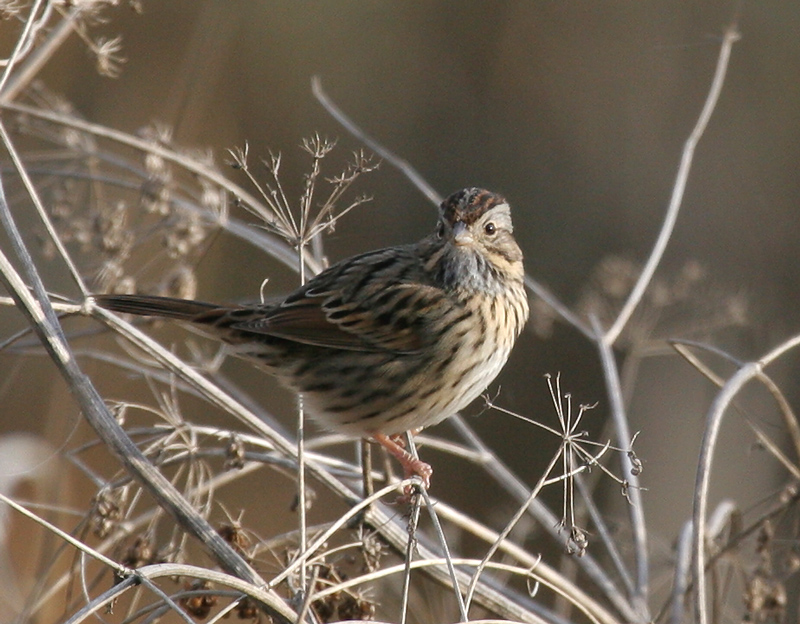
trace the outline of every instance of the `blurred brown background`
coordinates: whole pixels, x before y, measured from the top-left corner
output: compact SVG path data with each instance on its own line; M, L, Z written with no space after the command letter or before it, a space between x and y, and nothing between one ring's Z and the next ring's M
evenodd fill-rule
M528 272L571 306L579 299L595 266L612 253L643 262L662 222L681 152L707 94L722 34L737 9L736 3L712 1L564 2L440 2L432 3L191 0L144 1L142 16L124 6L108 13L111 21L94 32L122 36L127 60L118 79L99 78L82 43L74 37L43 73L49 87L70 99L85 119L130 132L157 121L173 127L176 144L212 150L218 162L226 160L226 149L249 143L252 157L266 157L270 149L284 152L283 180L296 197L308 164L299 141L315 132L341 141L330 174L359 143L348 136L311 96L310 77L319 75L329 95L367 132L414 165L442 195L472 184L499 191L509 197ZM747 296L748 326L714 334L714 342L742 360L757 357L800 329L798 170L800 159L800 4L783 0L741 4L739 22L742 39L736 46L719 106L698 149L683 206L660 276L671 280L690 259L705 267L708 282L658 336L691 336L722 292ZM645 362L631 406L632 429L643 431L637 448L645 463L646 506L664 553L690 511L696 454L713 388L686 364L671 355ZM598 430L608 405L594 348L572 329L558 324L549 340L526 334L501 380L500 403L541 420L553 419L543 375L558 372L577 402L600 402L587 427ZM326 243L332 260L375 247L415 240L432 230L436 211L402 175L385 165L357 186L376 199L344 220ZM204 261L199 297L221 300L254 298L271 265L254 264L247 250L222 243ZM523 425L492 414L470 420L505 461L532 481L537 475L538 433ZM725 443L730 469L716 496L772 487L770 470L754 475L766 460L750 451L750 437L732 435ZM0 404L0 429L36 430L51 391L47 381L38 383L35 405ZM789 356L775 371L795 406L800 400L794 382L797 356ZM436 467L441 484L458 468ZM16 23L5 23L3 37L16 36ZM471 493L455 491L450 498L468 500ZM27 380L17 369L14 384Z

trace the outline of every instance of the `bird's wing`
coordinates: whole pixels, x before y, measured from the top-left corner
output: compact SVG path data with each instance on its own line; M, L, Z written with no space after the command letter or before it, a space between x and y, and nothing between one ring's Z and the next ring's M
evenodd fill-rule
M335 296L311 296L277 307L259 318L236 324L234 329L266 334L294 341L325 347L363 351L380 351L413 352L423 348L436 337L430 323L444 316L446 302L442 292L432 287L420 285L395 285L383 289L381 295L357 302L345 303Z
M280 306L248 319L243 319L231 325L231 328L241 332L267 335L300 343L331 348L360 351L373 351L377 348L356 335L346 331L328 319L319 301L312 298L305 301L300 301L290 306Z
M269 335L308 344L344 350L413 352L425 347L437 338L433 323L444 316L449 306L449 301L441 289L420 282L419 275L401 275L398 268L389 263L385 255L365 254L346 263L331 267L290 296L280 305L267 310L264 314L240 321L233 325L234 329Z

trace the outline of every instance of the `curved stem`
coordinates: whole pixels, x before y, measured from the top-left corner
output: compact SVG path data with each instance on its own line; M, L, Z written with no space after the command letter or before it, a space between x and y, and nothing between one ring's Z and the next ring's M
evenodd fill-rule
M731 26L725 33L711 87L702 110L693 130L685 144L665 219L653 249L634 287L612 326L608 330L604 337L610 344L614 343L630 318L648 286L662 258L674 228L681 205L692 163L695 149L707 126L719 98L724 82L733 44L740 38L735 26Z
M762 362L754 362L745 365L730 378L715 399L710 409L700 451L695 488L692 525L693 531L693 564L696 587L695 598L696 617L699 624L707 624L705 569L706 526L705 521L708 504L708 495L713 455L724 415L729 404L746 383L758 375L762 369Z

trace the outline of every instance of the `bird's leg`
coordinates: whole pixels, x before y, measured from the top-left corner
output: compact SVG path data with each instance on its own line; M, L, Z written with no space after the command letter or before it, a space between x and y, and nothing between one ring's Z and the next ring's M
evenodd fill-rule
M393 456L397 459L403 468L405 477L418 476L420 477L426 489L430 487L430 481L433 471L430 465L415 457L410 453L393 437L375 433L371 437L381 445Z
M405 449L406 443L404 438L404 434L392 434L394 435L388 436L388 438L402 448ZM422 426L408 431L408 434L413 437L419 434L423 430Z

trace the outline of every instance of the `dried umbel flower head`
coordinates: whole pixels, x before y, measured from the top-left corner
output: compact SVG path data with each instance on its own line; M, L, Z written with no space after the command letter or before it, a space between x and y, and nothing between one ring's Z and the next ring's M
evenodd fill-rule
M324 179L329 184L327 195L320 200L315 199L321 185L322 162L335 147L335 142L316 135L303 141L302 147L312 158L311 170L304 178L304 188L297 208L293 209L283 190L280 178L281 154L271 154L269 160L262 161L272 179L264 184L250 171L248 146L229 152L232 158L231 166L244 172L263 200L263 206L242 205L261 220L263 227L281 236L292 246L303 247L316 237L326 231L332 231L343 216L358 206L371 200L362 194L343 206L345 193L358 178L377 169L380 163L362 151L355 152L352 159L339 175Z
M207 591L212 589L212 584L206 580L197 579L195 580L186 580L184 584L184 589L190 594L180 599L181 606L193 617L201 620L206 618L214 607L218 604L218 597Z
M740 292L730 292L711 283L708 273L699 262L689 259L673 277L654 277L642 300L615 345L622 348L638 346L655 340L678 337L704 339L726 328L743 326L747 321L747 300ZM635 284L642 269L639 264L618 256L609 256L601 261L594 271L578 302L577 309L583 316L596 316L604 326L610 326Z
M113 488L103 487L95 496L92 501L92 506L89 520L93 532L98 538L103 539L109 536L115 529L123 516L123 512L127 499L127 488Z
M153 563L156 553L150 535L143 534L136 537L133 542L126 550L121 562L125 566L133 569Z

